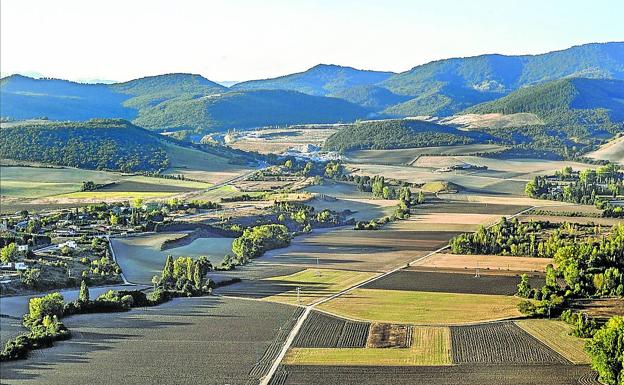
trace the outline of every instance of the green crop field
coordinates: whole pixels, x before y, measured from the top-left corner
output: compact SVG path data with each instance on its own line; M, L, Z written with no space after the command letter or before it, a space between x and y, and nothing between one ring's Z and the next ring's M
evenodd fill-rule
M511 296L408 291L369 289L356 289L351 292L320 305L319 308L334 314L360 320L395 323L426 324L434 325L453 324L460 324L483 321L521 317L521 313L516 309L520 299Z

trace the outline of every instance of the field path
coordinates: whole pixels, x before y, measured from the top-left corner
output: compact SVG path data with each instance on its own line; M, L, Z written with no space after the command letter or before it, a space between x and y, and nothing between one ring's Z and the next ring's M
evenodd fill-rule
M403 269L443 251L451 247L447 245L414 260L408 263L407 266L403 265L397 267L372 278L343 290L332 295L318 300L309 305L305 306L305 309L295 324L288 337L284 343L280 352L271 366L266 376L262 378L260 385L268 385L273 377L287 352L291 346L297 334L310 313L315 307L348 293L365 285L378 280ZM510 220L535 208L533 205L532 207L522 210L509 217ZM487 227L495 226L493 224Z

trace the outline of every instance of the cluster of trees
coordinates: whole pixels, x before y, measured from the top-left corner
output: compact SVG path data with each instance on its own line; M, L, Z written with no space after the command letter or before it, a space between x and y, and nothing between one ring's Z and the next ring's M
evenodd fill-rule
M592 368L597 371L600 381L607 385L620 385L624 383L624 317L618 316L614 316L607 321L605 325L594 333L592 339L587 342L587 350L590 355L592 363Z
M163 270L160 277L155 276L152 281L155 286L155 292L165 292L174 293L177 295L194 296L209 293L211 289L210 283L206 281L206 275L212 268L211 262L205 257L200 257L194 260L190 257L177 257L175 260L170 254L166 260Z
M488 254L538 256L543 252L544 246L540 246L541 242L538 240L537 235L548 226L546 222L533 222L521 223L515 218L510 221L504 217L495 225L488 228L482 226L474 233L467 233L461 234L451 239L450 244L451 252L457 254Z
M330 210L326 209L319 212L315 211L314 207L302 203L294 202L278 202L276 201L273 206L273 210L278 214L277 219L278 221L284 223L288 218L299 225L302 231L308 232L315 227L325 227L338 225L341 221L340 215Z
M533 180L529 181L525 187L525 193L530 197L534 198L555 200L573 203L606 205L601 196L608 196L615 197L624 191L624 173L619 171L619 166L612 164L608 164L598 168L597 170L587 169L576 173L569 167L565 168L557 173L555 178L551 178L543 176L536 176Z
M245 229L242 235L234 240L232 247L232 251L243 263L260 256L269 250L285 247L289 245L292 238L291 234L286 226L275 224L269 224L252 227Z
M121 120L94 119L86 122L70 122L20 125L13 127L3 128L0 134L0 154L2 158L39 162L90 169L103 169L125 171L158 171L168 167L169 161L165 146L157 135Z
M30 350L46 347L52 345L55 341L70 338L70 333L60 320L63 314L64 307L63 296L59 293L51 293L42 297L38 297L30 299L28 313L24 315L23 324L29 331L7 342L0 354L0 361L4 361L25 358Z

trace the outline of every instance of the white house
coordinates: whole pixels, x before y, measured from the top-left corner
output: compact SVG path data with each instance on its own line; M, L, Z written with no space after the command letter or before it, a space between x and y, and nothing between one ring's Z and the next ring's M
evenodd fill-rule
M27 245L17 245L17 251L20 252L27 252L29 250L29 246Z

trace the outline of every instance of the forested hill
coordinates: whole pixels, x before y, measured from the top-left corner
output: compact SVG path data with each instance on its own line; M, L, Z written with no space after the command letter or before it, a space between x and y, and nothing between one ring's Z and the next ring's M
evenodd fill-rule
M269 79L255 80L235 84L231 88L235 90L278 89L296 91L312 95L322 96L326 96L333 93L337 93L356 86L371 85L381 82L390 77L394 73L376 71L360 70L350 67L346 67L335 65L330 65L320 64L303 72L287 75L281 77Z
M0 131L0 158L36 162L91 169L102 169L126 171L157 171L168 167L169 161L163 139L158 135L133 125L124 120L110 119L98 119L84 122L43 122L4 126Z
M517 113L533 113L542 119L549 128L555 127L570 130L581 130L575 135L588 136L604 131L614 134L622 130L624 118L624 81L620 80L569 78L531 87L524 88L498 100L478 105L466 110L467 113L475 113L479 114L496 113L510 114Z
M222 131L232 128L250 128L271 125L283 125L307 123L323 123L350 122L368 115L371 111L341 99L309 95L293 91L273 90L258 90L256 91L234 91L217 95L211 95L200 97L191 97L183 96L165 101L134 120L135 124L148 128L169 127L174 127L178 129L195 129L199 127L202 131Z
M157 130L169 130L188 129L203 133L234 128L247 128L270 125L348 122L368 116L371 110L342 99L310 95L292 91L277 90L233 91L197 75L185 74L169 74L142 78L128 82L109 85L99 84L83 84L61 80L47 79L33 79L17 75L3 78L1 83L0 114L3 118L21 120L26 119L47 118L51 120L86 120L94 118L124 118L142 127Z
M135 118L138 114L136 110L122 105L130 97L113 90L110 85L100 84L85 84L56 79L35 79L19 75L11 75L0 80L0 114L3 118L24 119L33 119L45 117L54 120L86 120L94 118L120 118L130 120Z
M509 56L501 55L484 55L473 57L448 59L436 61L415 67L410 70L393 76L378 85L398 94L413 97L408 101L388 108L385 112L402 116L419 115L450 115L479 103L496 99L528 85L539 84L568 77L624 79L624 42L588 44L538 55Z
M324 146L326 150L343 151L362 149L389 149L434 146L465 144L487 141L491 137L483 133L462 131L452 127L419 120L381 120L379 121L364 121L346 125L327 139Z

